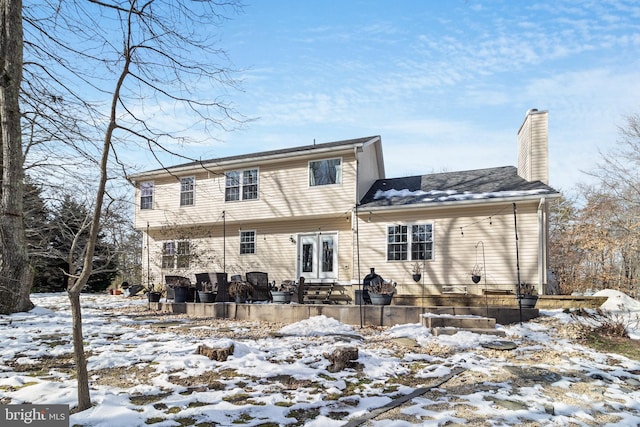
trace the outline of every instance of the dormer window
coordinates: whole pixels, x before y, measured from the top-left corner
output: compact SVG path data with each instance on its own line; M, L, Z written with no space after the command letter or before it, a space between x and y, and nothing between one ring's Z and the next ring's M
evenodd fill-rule
M341 158L336 158L334 159L328 159L309 162L309 185L313 187L314 186L337 184L341 183Z

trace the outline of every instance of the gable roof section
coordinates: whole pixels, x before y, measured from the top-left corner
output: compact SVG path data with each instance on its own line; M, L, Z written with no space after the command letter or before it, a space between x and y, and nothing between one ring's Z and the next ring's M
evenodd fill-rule
M413 205L422 207L456 203L471 203L476 201L492 199L520 199L546 197L558 197L559 193L554 189L539 181L530 182L518 176L516 166L501 167L423 175L400 178L382 179L375 182L361 201L361 208L390 207Z
M314 153L329 152L335 152L340 149L345 150L363 146L370 143L378 142L378 149L381 160L380 135L360 138L308 145L248 154L237 155L206 160L191 162L148 171L131 175L129 178L133 180L146 179L152 176L163 175L168 172L173 173L179 173L183 171L192 171L198 168L216 167L231 168L238 164L250 162L274 160L298 156L310 155ZM378 165L378 167L384 171L384 165Z

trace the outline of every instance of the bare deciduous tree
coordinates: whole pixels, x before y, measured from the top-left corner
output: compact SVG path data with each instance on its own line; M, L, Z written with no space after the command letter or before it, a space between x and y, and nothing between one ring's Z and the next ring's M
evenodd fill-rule
M238 7L235 1L178 2L161 0L145 1L129 0L49 1L45 3L54 6L49 14L37 11L37 18L30 21L31 25L47 37L41 41L53 43L55 51L65 60L50 66L63 70L54 80L71 96L83 99L76 94L86 91L98 97L109 94L109 101L102 105L87 102L89 118L102 133L101 144L92 145L88 140L74 149L94 163L97 180L92 214L89 220L89 240L85 250L85 256L76 276L72 276L68 290L72 310L74 351L78 380L78 411L91 407L89 391L87 365L83 342L80 294L91 275L96 241L105 205L110 201L115 168L127 171L129 165L126 159L128 150L143 148L160 158L162 151L192 161L179 147L185 136L179 132L195 126L205 133L211 126L224 127L227 122L241 123L222 95L208 100L203 94L216 88L235 87L236 83L230 76L229 68L222 67L214 61L226 60L224 54L211 39L212 29L225 17L219 11L235 11ZM168 123L177 110L191 119L191 124ZM72 80L66 74L73 74Z
M581 187L581 207L574 201L563 201L555 206L550 240L551 268L559 279L562 293L610 288L616 289L637 297L640 283L640 164L640 115L627 117L626 126L620 128L620 138L615 148L606 153L601 153L602 158L597 168L589 174L598 179L597 185Z
M27 310L34 307L29 298L33 274L29 261L26 242L23 203L24 180L19 98L22 77L23 53L22 4L21 0L1 0L0 5L0 47L2 62L0 81L0 135L1 155L0 226L0 313L10 313Z

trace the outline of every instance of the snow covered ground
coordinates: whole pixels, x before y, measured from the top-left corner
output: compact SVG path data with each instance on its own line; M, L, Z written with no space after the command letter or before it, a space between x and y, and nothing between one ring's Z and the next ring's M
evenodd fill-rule
M627 426L640 426L640 361L594 351L575 340L575 320L560 311L545 311L539 319L519 325L500 326L517 346L515 350L496 350L483 347L497 337L467 333L436 337L419 324L397 325L391 328L348 326L321 315L289 326L215 319L195 319L177 315L164 315L149 311L145 300L103 295L82 295L84 330L94 407L71 416L70 425L95 426L135 426L224 425L271 426L282 425L343 426L417 390L425 390L403 404L363 423L369 426ZM30 312L0 317L0 404L76 404L76 384L73 371L70 309L66 294L35 294L32 298L37 307ZM342 347L357 347L360 366L330 373L327 355ZM616 291L601 291L610 297L603 309L618 310L621 303L633 314L640 313L640 303ZM195 353L198 346L225 347L233 344L233 354L223 363ZM634 339L640 339L640 330L632 330Z

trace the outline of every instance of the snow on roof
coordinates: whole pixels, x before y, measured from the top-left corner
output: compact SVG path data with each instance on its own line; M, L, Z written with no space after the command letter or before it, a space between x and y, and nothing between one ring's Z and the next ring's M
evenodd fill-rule
M433 190L427 191L419 190L413 191L406 189L399 190L393 189L383 191L381 190L375 191L374 200L384 199L405 198L413 197L423 202L438 202L453 201L474 200L509 197L520 197L530 195L534 195L548 192L548 189L540 189L513 191L503 191L475 193L467 191L461 192L454 190Z

